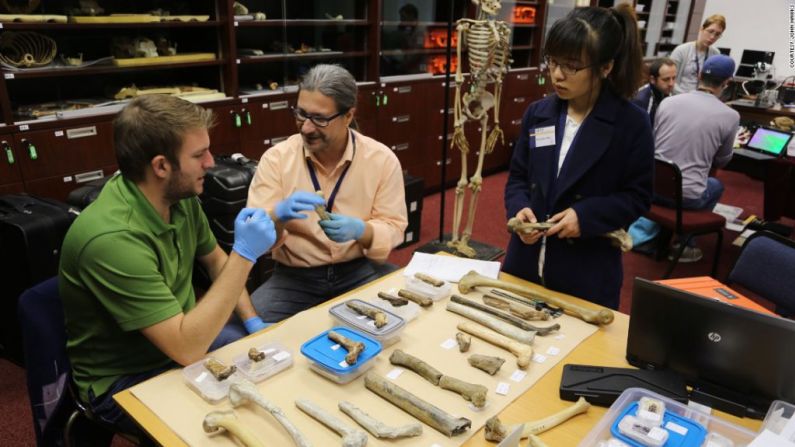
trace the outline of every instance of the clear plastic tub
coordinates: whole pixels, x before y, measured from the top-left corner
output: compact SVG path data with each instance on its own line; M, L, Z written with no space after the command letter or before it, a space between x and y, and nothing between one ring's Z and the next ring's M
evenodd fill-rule
M335 327L327 331L325 331L304 343L301 347L301 353L311 361L310 368L325 377L337 383L342 384L348 383L361 375L374 365L373 359L381 352L382 346L380 342L362 333L346 327ZM346 350L327 337L329 331L334 331L352 340L364 343L364 349L360 354L357 361L354 365L350 365L345 362Z
M406 289L429 297L434 301L438 301L445 298L449 297L452 291L452 284L448 282L444 282L443 286L437 287L411 276L406 278Z
M234 363L237 367L238 372L251 382L258 383L292 366L293 362L293 357L291 352L279 343L273 342L254 347L259 351L265 354L266 358L256 362L250 359L247 351L234 358Z
M386 309L358 299L353 299L337 304L328 311L339 325L346 326L361 332L377 340L386 347L397 342L405 326L405 320L396 314ZM366 316L360 314L347 306L347 302L356 302L363 306L374 308L383 312L387 315L387 324L380 328L376 328L374 320Z
M786 441L795 442L795 405L779 400L775 400L771 405L766 415L762 425L760 431L768 430L777 435L782 436Z
M673 445L681 447L701 447L706 439L710 436L718 435L731 441L736 445L746 445L754 439L755 435L752 431L736 425L712 415L707 414L648 390L640 388L627 388L611 406L605 415L580 443L578 447L606 446L610 440L619 440L626 445L636 447L641 447L645 445L620 434L617 427L625 415L637 416L637 407L641 398L648 397L662 401L665 405L665 414L660 427L668 432L668 440L664 445ZM611 445L622 445L615 443Z
M221 381L217 380L203 364L209 358L205 358L197 362L186 367L182 371L183 377L189 387L205 400L211 404L215 404L225 399L228 395L230 385L242 376L238 370L227 378Z
M403 318L406 323L408 323L415 319L419 314L420 310L420 305L410 301L405 305L401 306L393 306L391 302L378 297L375 297L367 301L370 303L381 308L389 311ZM397 296L397 290L393 295Z

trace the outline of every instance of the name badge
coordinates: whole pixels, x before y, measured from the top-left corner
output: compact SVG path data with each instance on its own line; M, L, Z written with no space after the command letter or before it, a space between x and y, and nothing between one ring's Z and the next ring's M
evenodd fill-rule
M535 147L553 146L556 144L555 135L555 126L549 126L545 127L537 128L529 135L535 138Z

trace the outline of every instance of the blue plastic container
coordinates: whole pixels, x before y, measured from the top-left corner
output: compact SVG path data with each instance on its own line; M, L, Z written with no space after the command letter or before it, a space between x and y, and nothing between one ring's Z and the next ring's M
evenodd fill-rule
M661 427L668 430L668 438L663 447L701 447L708 433L707 429L699 423L693 420L670 411L665 410ZM611 427L611 432L614 437L626 443L631 446L640 447L644 447L644 445L634 440L627 437L619 432L618 425L621 419L627 415L637 415L638 401L635 401L625 408L615 420ZM676 427L676 429L669 429L672 427Z
M373 366L372 360L381 352L382 346L380 342L360 332L342 326L338 326L322 333L304 343L301 347L301 353L310 360L312 369L325 377L338 383L347 383L355 379ZM348 365L344 360L348 351L327 337L330 331L334 331L352 340L364 343L365 348L360 354L357 361L354 365Z

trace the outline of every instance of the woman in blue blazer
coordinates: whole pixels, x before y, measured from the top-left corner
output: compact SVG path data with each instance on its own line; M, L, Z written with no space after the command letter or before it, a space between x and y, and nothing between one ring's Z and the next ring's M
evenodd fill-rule
M505 193L506 215L527 222L547 221L555 224L548 230L512 236L502 270L554 290L574 295L617 310L623 276L620 250L600 235L629 225L649 209L651 203L654 149L651 129L646 114L628 101L642 82L642 63L636 22L631 8L624 4L612 9L592 7L575 9L553 25L546 43L544 58L556 93L530 105L524 115L520 136L514 149Z

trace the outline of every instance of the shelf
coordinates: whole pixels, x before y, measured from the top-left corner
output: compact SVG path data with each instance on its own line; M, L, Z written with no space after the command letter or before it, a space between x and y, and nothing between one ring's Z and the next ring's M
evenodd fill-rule
M328 52L317 52L297 54L286 54L282 53L276 54L268 54L261 56L248 56L240 59L240 64L251 64L298 59L320 59L332 57L336 59L341 58L347 58L366 57L371 53L364 51L347 52L333 51Z
M511 48L512 51L526 50L530 50L534 48L533 45L513 45Z
M243 21L237 22L238 27L245 28L270 27L295 26L337 26L341 25L348 26L370 26L369 20L361 19L333 20L327 19L271 19L273 20L257 21Z
M390 50L385 50L381 51L381 56L394 56L409 55L426 54L430 55L437 54L445 54L447 50L444 48L423 48L421 49ZM452 50L452 55L455 56L456 52L455 47ZM466 51L462 51L462 53L466 53Z
M83 68L56 68L48 70L24 71L3 71L7 81L10 80L59 77L68 76L81 76L99 74L126 73L132 71L138 71L172 69L212 66L219 66L225 63L225 59L218 59L213 61L178 63L172 63L149 65L137 67L95 66Z
M181 28L206 28L217 27L221 25L220 21L213 20L202 22L152 22L130 23L106 23L98 24L60 23L33 23L11 22L2 22L3 29L10 30L29 30L44 31L51 30L55 31L68 30L107 29L117 29L164 28L168 29Z

